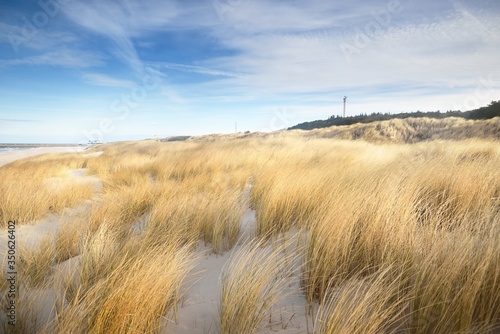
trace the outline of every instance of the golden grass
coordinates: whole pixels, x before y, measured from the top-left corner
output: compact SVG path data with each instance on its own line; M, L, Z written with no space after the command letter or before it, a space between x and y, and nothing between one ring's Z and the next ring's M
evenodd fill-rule
M29 159L17 161L7 165L0 167L0 226L5 226L9 220L17 220L19 224L25 224L41 218L44 215L50 212L58 212L67 207L72 207L93 195L93 188L91 184L73 182L67 173L69 170L82 167L85 163L85 159L75 154L57 155L49 154Z
M254 333L274 304L285 296L283 292L290 282L290 270L289 265L297 255L293 253L284 251L290 245L290 241L277 242L278 247L273 249L264 239L256 239L248 244L236 253L221 275L221 292L219 308L219 325L221 334L242 333Z
M170 240L170 243L161 246L144 244L139 241L131 241L119 252L107 251L106 247L113 237L102 232L98 240L88 247L105 257L86 258L82 253L82 265L86 268L81 271L82 276L88 274L90 264L98 266L98 270L92 270L93 277L81 277L81 285L77 287L72 286L70 305L62 309L58 315L55 322L48 327L47 331L78 333L155 333L159 331L162 319L169 312L174 312L181 295L182 284L185 276L192 268L194 257L189 245L182 246L181 240Z
M55 259L56 263L60 263L65 261L80 254L81 250L81 241L85 232L86 226L82 220L84 218L74 218L69 221L64 223L60 226L59 230L54 240L55 254Z
M411 144L438 140L459 141L474 139L496 140L500 139L500 117L484 120L467 120L462 118L450 117L445 119L419 118L396 119L366 123L360 123L344 126L335 126L310 130L306 131L302 130L283 131L268 133L255 132L247 134L243 132L225 135L219 134L192 137L183 143L204 142L217 143L238 140L242 142L255 139L298 138L327 138L337 140L351 141L356 140L381 144L402 143Z
M108 226L121 234L124 239L127 236L132 224L137 221L140 217L148 212L151 208L156 197L158 188L152 183L148 181L147 183L137 184L130 186L126 186L120 187L112 191L107 190L103 197L102 202L97 203L92 207L89 220L89 229L91 233L95 232L103 224L108 224Z
M156 332L160 329L161 319L169 310L174 312L180 299L183 279L191 268L193 256L188 247L179 248L168 246L163 249L154 249L141 253L139 259L130 259L121 272L117 269L105 283L104 291L111 290L105 301L94 318L91 333L147 333ZM91 299L102 295L100 291Z
M38 246L34 247L28 247L22 244L18 249L17 267L18 275L18 280L24 285L30 287L42 287L47 284L46 280L50 274L54 263L55 253L54 245L48 237L44 237Z
M152 235L154 239L163 240L165 233L171 233L176 229L190 241L202 237L205 242L212 244L213 251L219 253L232 247L238 238L239 222L242 212L241 190L249 177L250 171L241 172L238 168L243 165L237 161L220 163L226 158L214 149L207 150L199 145L188 144L183 151L179 147L179 142L168 145L149 142L134 144L132 149L129 144L124 143L116 145L100 156L88 161L88 168L104 180L104 203L96 207L91 216L91 226L96 226L103 222L109 222L118 229L121 225L127 232L131 224L144 214L150 214L147 224L151 226L146 231L146 238ZM129 150L125 159L121 151L125 149Z
M324 296L315 319L315 327L313 333L351 333L355 334L374 333L400 333L404 326L405 313L407 309L406 305L409 298L404 298L404 288L401 284L401 276L406 274L395 272L391 266L382 268L372 275L364 278L347 280L335 288L331 287L329 293Z
M449 332L486 332L489 327L497 325L500 318L500 308L498 304L498 297L500 292L499 275L500 248L497 242L487 242L481 237L472 236L466 232L454 234L453 239L446 235L441 235L441 240L432 245L421 261L411 286L411 297L410 308L411 312L410 323L411 333L427 333L431 331L440 333ZM498 240L498 233L493 237Z
M227 191L218 193L194 193L188 194L176 193L169 195L162 195L154 205L144 238L150 243L167 242L171 235L179 235L184 237L187 243L202 238L206 245L210 243L214 252L219 253L232 248L238 239L242 209L242 201L239 191Z
M500 182L499 171L493 166L499 163L498 147L493 143L484 142L481 151L490 153L472 154L472 160L463 157L471 155L469 143L450 144L440 143L423 145L411 148L389 147L385 149L401 151L395 160L385 161L381 164L366 158L370 166L362 162L355 165L343 165L344 171L335 170L335 182L328 185L330 194L318 207L310 225L304 269L304 283L309 301L324 299L332 285L337 286L350 279L368 277L381 268L390 264L405 273L399 280L402 286L411 287L412 294L409 309L412 316L409 327L404 330L410 333L427 333L432 328L438 333L445 333L451 329L455 332L481 331L499 323L498 304L499 289L498 252L499 211L497 197ZM326 171L316 176L326 181L333 179ZM429 312L438 320L429 321ZM409 298L403 293L398 299ZM308 193L308 189L302 189L300 193ZM296 193L288 198L301 195Z
M34 220L48 212L75 205L92 194L84 192L69 195L70 184L61 188L61 195L50 193L54 186L46 179L63 178L67 170L84 166L103 181L103 191L93 203L89 216L69 220L50 245L24 253L26 284L35 287L55 285L50 274L54 264L78 255L77 276L63 279L65 302L58 306L55 320L47 325L46 332L96 333L159 332L163 319L174 317L184 278L192 267L198 241L202 241L216 253L230 251L238 241L241 217L246 205L241 193L246 184L251 184L251 203L257 213L256 240L245 245L225 269L221 284L220 331L224 333L254 333L271 306L286 290L286 275L281 274L291 258L284 256L281 248L272 249L264 245L291 229L299 228L306 236L305 247L300 249L303 291L309 303L320 303L314 329L315 333L457 333L488 332L500 324L500 149L496 141L480 140L427 142L410 145L392 144L376 145L361 141L343 141L324 138L328 133L317 130L306 137L299 131L258 138L222 138L165 143L148 141L101 145L102 155L84 159L79 156L50 156L18 162L0 168L0 198L2 219ZM404 138L380 127L391 139L409 141L412 131ZM27 197L11 191L16 187L26 190ZM424 126L409 119L405 126Z
M118 264L121 259L120 255L120 251L122 247L119 240L119 234L108 222L100 225L96 231L89 232L83 237L82 244L82 251L79 260L80 264L79 269L80 278L77 282L81 284L82 293L90 289L102 279L106 277ZM73 287L73 291L77 290Z

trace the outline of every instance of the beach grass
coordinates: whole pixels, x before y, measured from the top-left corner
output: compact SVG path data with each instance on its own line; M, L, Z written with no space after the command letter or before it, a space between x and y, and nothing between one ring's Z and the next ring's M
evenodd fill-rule
M74 206L93 196L93 184L76 182L69 176L68 171L80 168L85 165L86 159L77 154L58 155L49 154L41 156L13 162L0 168L0 214L0 226L5 227L9 220L15 220L20 224L26 224L39 219L48 213L60 212L65 208Z
M221 290L219 308L219 318L220 334L251 333L255 332L273 306L280 300L285 297L285 291L290 282L290 265L297 256L294 252L286 251L290 244L290 240L281 240L275 241L274 246L266 242L266 238L254 240L238 251L227 265L222 274L221 281Z
M489 333L500 326L500 149L497 141L482 139L431 141L412 144L338 140L304 135L297 131L268 137L191 139L181 142L142 141L100 145L100 156L50 155L16 162L0 168L0 202L2 225L13 218L27 224L92 198L88 211L65 222L52 240L44 240L37 248L20 248L20 276L26 289L54 289L62 297L48 306L57 311L45 325L45 332L98 333L158 333L164 330L164 322L178 322L177 312L187 277L197 261L200 244L206 246L216 255L231 254L221 277L217 319L220 333L258 333L273 305L286 295L290 285L287 265L300 259L300 294L314 311L313 333ZM102 191L97 195L89 184L72 182L67 171L86 167L86 174L101 179ZM241 219L248 206L256 209L255 239L241 240ZM290 231L301 231L305 242L293 252L285 254L280 244ZM68 260L76 260L75 275L56 279L53 274L56 266ZM251 189L249 202L242 196L246 188Z

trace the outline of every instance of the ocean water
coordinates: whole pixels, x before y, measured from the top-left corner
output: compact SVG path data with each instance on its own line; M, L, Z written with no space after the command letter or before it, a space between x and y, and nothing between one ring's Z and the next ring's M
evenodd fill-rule
M0 152L16 151L21 150L25 150L30 148L9 147L0 147Z

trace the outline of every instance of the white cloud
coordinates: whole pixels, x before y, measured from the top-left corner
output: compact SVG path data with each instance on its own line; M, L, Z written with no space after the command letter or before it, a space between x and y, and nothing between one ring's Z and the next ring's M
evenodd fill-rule
M205 67L173 63L165 62L144 62L144 65L152 66L156 68L167 69L191 73L195 73L219 77L238 77L243 75L238 73L225 71Z
M65 48L60 48L60 49L53 51L33 56L24 57L16 59L6 59L0 60L0 67L5 66L37 65L42 65L57 66L71 68L85 68L103 65L102 57L92 52L81 51Z
M83 75L83 79L88 83L94 85L108 87L134 88L135 84L132 81L114 78L110 76L102 74L96 73L88 73Z
M334 91L353 91L369 87L383 89L386 85L400 86L404 89L419 91L416 87L426 86L429 91L453 87L467 91L480 77L486 77L494 71L500 58L500 26L497 15L462 8L453 12L452 6L445 17L434 17L426 22L416 19L408 22L409 10L414 9L403 7L401 13L393 15L391 24L380 27L380 31L361 44L355 40L368 22L377 23L371 13L375 6L357 8L359 15L353 18L352 25L343 29L335 28L337 22L345 22L345 11L336 17L334 8L323 8L321 13L317 4L302 11L287 3L281 2L247 1L229 13L224 26L214 32L224 46L239 51L236 55L210 59L200 64L207 67L217 68L230 72L244 72L248 75L203 85L221 91L226 87L225 95L232 91L238 94L246 90L264 98L271 98L279 94L309 93L317 92L325 96ZM355 48L350 60L346 58L339 46L346 42ZM231 30L225 29L234 21L235 29ZM382 3L378 10L384 11L387 3ZM317 29L331 25L331 29Z
M45 29L29 29L20 24L11 24L4 22L0 22L0 31L5 32L0 35L0 43L9 44L14 52L17 53L23 49L40 51L58 47L64 45L75 43L78 41L78 37L74 33L67 31L55 31L44 28Z
M87 29L110 39L114 42L115 46L113 50L116 56L136 71L142 73L143 67L134 45L132 38L140 36L150 30L154 30L164 26L169 23L171 19L177 15L177 10L174 2L170 1L151 0L142 2L129 0L119 2L109 1L73 1L62 8L64 12L70 20Z

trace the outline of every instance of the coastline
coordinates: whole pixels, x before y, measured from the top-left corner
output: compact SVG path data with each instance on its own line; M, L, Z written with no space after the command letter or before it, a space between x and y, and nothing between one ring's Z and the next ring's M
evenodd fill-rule
M0 166L2 166L20 159L22 159L39 155L49 153L64 153L83 152L88 146L74 146L64 146L38 147L20 150L17 150L0 152Z

